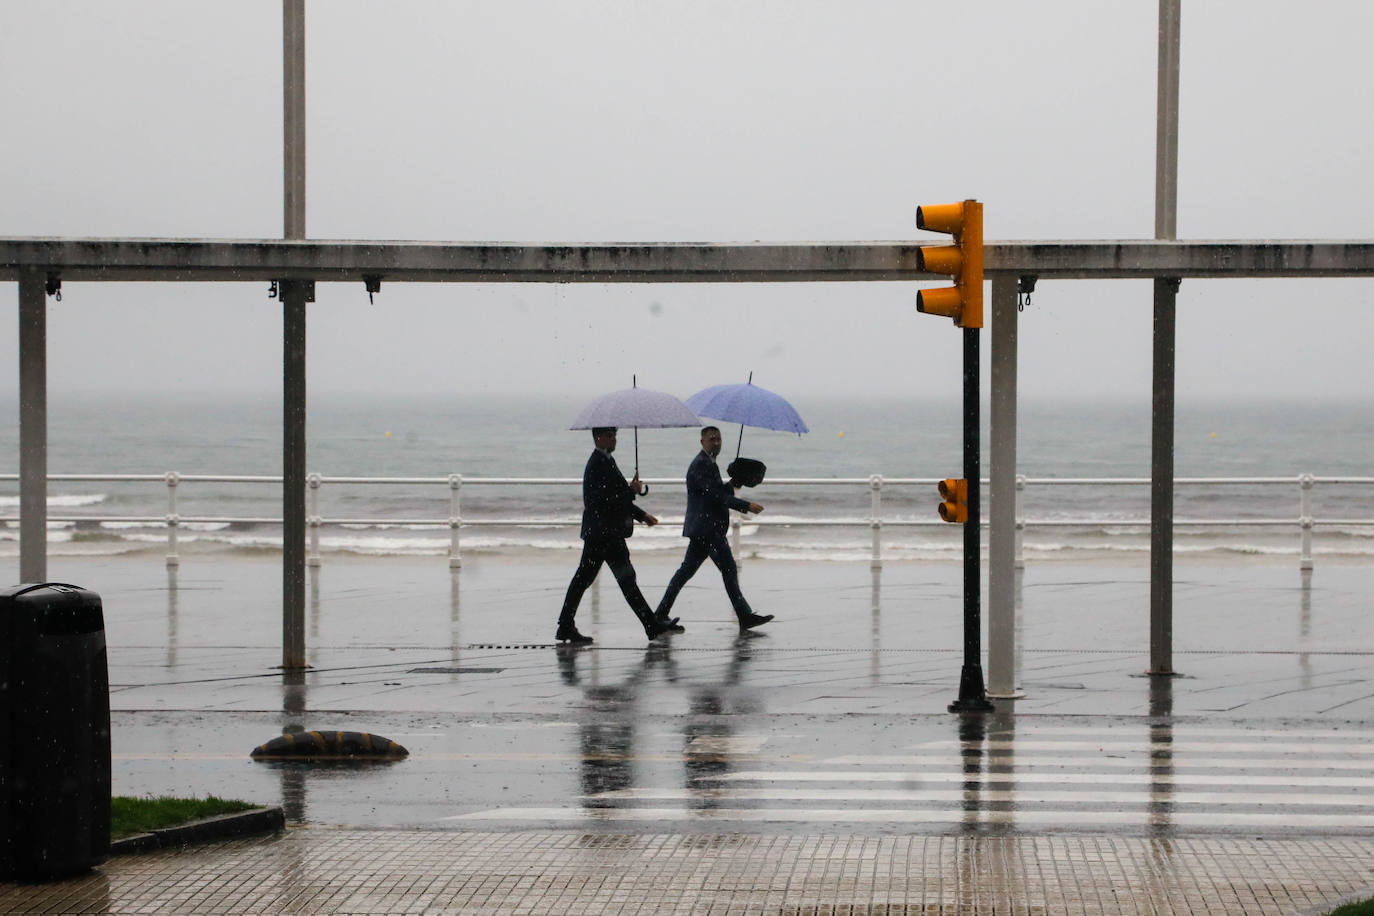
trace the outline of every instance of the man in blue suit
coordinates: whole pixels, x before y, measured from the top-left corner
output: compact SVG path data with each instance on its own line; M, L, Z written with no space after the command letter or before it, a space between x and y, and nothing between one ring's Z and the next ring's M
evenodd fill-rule
M574 645L590 644L593 639L580 633L575 627L574 618L584 592L592 584L603 563L609 566L629 605L643 626L647 637L652 640L668 629L656 621L639 588L626 543L636 520L654 526L658 519L633 504L640 489L639 477L627 483L611 455L616 446L617 430L612 427L600 427L592 430L595 447L585 467L583 481L584 509L580 533L584 546L579 565L569 585L557 626L556 640Z
M722 435L716 426L703 427L701 438L702 451L691 462L686 476L687 504L683 535L689 538L689 544L682 564L672 578L655 613L655 621L666 629L681 630L668 615L680 591L709 556L721 573L725 587L742 630L752 629L773 619L773 615L759 615L754 613L740 591L737 567L726 538L730 508L757 514L763 512L763 506L737 497L732 487L723 480L716 462L722 446Z

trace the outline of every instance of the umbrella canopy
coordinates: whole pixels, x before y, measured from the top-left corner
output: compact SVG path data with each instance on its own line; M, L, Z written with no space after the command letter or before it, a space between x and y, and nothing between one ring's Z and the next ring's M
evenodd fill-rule
M576 417L569 428L575 430L603 427L669 428L691 427L700 425L699 417L681 401L670 394L634 387L600 396L587 405Z
M637 388L637 379L634 387L603 395L595 399L578 414L569 428L575 430L629 426L634 428L635 478L639 476L638 441L638 428L671 428L694 427L700 425L700 420L683 402L670 394ZM648 485L643 485L639 495L648 494Z
M738 424L801 434L810 430L792 405L778 394L750 383L711 386L694 394L686 400L686 405L701 416Z

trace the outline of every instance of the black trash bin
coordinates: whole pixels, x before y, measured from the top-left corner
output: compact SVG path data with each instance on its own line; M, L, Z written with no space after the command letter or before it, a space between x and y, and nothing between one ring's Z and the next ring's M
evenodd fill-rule
M45 583L16 586L0 591L0 875L22 879L41 880L83 871L106 860L109 850L111 771L108 673L102 602L97 593L69 584Z

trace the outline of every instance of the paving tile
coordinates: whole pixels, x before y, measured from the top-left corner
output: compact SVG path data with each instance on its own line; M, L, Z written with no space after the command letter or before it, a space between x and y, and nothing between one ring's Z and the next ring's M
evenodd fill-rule
M0 909L6 912L213 913L278 912L311 913L568 913L759 912L1130 914L1223 913L1291 914L1374 884L1374 840L1363 838L1265 840L1231 837L1163 839L1101 835L1012 837L823 835L625 835L548 831L510 833L360 830L308 827L274 839L245 839L186 850L118 857L88 876L46 885L0 885Z

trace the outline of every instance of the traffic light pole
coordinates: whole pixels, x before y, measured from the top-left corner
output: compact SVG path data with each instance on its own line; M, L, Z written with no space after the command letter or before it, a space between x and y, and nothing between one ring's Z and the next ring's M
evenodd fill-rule
M947 707L952 712L989 712L994 708L987 698L981 660L980 470L980 328L966 326L963 330L963 474L968 483L968 517L964 524L964 655L958 699Z

